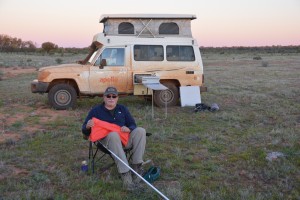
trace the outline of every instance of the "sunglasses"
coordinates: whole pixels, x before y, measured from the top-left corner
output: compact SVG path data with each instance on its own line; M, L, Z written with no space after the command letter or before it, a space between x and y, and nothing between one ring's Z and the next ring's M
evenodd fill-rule
M106 98L113 98L114 99L118 97L119 96L113 95L106 95Z

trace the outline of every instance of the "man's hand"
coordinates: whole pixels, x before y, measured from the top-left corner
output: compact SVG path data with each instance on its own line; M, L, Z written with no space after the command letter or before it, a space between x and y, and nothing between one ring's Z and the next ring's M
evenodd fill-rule
M94 126L94 124L93 120L89 120L86 125L86 129L89 129Z
M121 129L122 132L130 132L130 129L128 127L124 126L122 126Z
M88 140L89 136L87 136L83 134L82 135L84 140Z

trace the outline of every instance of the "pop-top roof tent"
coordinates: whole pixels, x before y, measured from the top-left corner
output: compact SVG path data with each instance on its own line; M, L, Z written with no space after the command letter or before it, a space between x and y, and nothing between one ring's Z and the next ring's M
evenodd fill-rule
M191 26L191 20L196 19L196 15L182 14L105 14L100 17L100 23L104 23L103 32L105 35L118 36L126 36L149 37L192 37Z

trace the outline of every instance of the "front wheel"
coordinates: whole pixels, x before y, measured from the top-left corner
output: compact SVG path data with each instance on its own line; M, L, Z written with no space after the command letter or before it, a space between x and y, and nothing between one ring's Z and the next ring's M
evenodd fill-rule
M51 88L48 94L48 98L50 105L54 108L58 110L64 110L70 108L75 108L76 106L77 94L75 89L71 85L65 84L57 84Z
M167 106L174 106L178 104L179 98L179 92L178 88L175 84L167 82L165 83L161 83L164 85L169 89L165 90L158 90L154 91L154 103L159 107L164 107L167 103Z

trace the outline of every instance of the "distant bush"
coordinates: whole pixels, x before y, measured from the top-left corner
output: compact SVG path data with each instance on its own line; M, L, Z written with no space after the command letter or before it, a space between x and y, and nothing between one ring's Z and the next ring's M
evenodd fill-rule
M64 55L64 48L59 48L58 50L62 58Z
M0 52L34 52L36 49L36 45L31 41L22 41L22 39L14 37L8 36L9 35L0 34Z
M261 56L256 56L252 58L254 59L252 60L262 60Z
M1 70L0 73L0 81L1 81L4 74Z
M268 64L270 64L266 61L262 61L262 67L268 67Z
M49 54L50 51L56 49L58 49L58 46L55 44L51 42L43 42L41 46L43 50L44 50Z
M63 60L60 58L58 58L55 60L57 64L61 64Z

